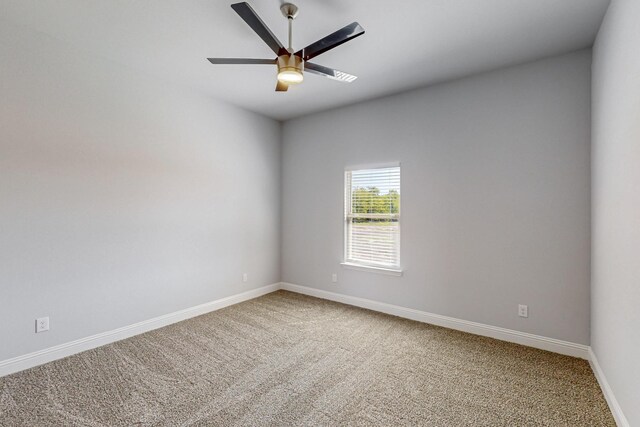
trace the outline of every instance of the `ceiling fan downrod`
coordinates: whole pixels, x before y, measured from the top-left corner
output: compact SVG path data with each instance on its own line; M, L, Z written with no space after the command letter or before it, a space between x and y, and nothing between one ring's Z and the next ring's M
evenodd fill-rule
M283 15L288 21L288 51L293 54L292 26L293 21L298 14L298 7L291 3L285 3L281 5L280 9Z

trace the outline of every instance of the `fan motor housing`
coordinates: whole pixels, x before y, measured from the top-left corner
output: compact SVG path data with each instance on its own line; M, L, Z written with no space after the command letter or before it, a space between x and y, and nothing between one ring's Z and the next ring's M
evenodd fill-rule
M283 73L292 73L299 74L302 79L304 66L304 62L301 57L291 54L286 54L278 56L277 61L278 75L281 75Z

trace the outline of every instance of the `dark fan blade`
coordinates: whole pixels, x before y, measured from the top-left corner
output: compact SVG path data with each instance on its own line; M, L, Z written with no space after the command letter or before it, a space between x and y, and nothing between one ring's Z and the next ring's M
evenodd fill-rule
M278 79L276 89L274 89L278 92L285 92L287 91L289 86L285 83L280 82Z
M357 77L353 75L340 71L327 67L309 62L305 62L304 67L305 71L315 74L323 76L331 79L349 83L357 79Z
M305 61L313 58L350 40L361 35L366 31L356 22L354 22L333 33L295 53L298 56L302 57Z
M259 59L237 58L206 58L213 64L272 64L270 65L276 64L276 59Z
M248 3L244 2L233 4L231 6L240 16L263 40L278 56L284 50L286 50L282 44L255 12Z

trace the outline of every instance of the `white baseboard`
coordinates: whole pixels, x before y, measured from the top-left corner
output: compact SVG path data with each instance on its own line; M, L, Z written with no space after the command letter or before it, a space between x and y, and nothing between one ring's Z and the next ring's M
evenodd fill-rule
M591 347L589 349L589 361L596 378L602 390L606 400L613 415L618 427L631 427L623 412L600 366L596 356Z
M276 283L192 307L116 329L87 337L24 355L9 359L0 362L0 377L46 363L130 337L175 323L245 301L276 291L280 288L280 284Z
M364 308L405 318L474 334L493 338L566 355L585 359L589 359L589 350L588 346L513 330L440 315L380 302L317 289L288 283L281 283L281 289Z
M0 362L0 377L56 360L175 323L229 306L265 295L280 289L377 311L400 317L510 342L589 360L597 380L619 427L626 427L630 426L620 407L592 349L588 346L522 332L454 318L361 298L283 282L265 286L137 323L24 355L9 359Z

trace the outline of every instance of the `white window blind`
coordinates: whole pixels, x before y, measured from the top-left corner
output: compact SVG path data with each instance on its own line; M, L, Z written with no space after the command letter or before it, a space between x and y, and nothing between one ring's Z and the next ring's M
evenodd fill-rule
M346 171L345 176L345 262L367 266L387 268L400 268L400 167L384 167L386 168L365 169Z

